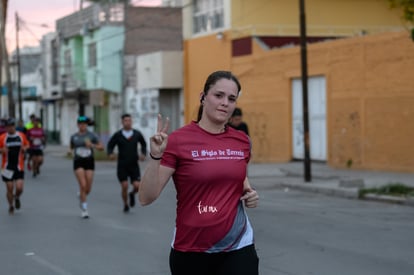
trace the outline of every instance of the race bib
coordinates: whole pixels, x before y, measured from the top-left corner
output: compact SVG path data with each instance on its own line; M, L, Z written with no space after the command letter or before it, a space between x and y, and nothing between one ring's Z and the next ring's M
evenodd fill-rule
M39 138L35 138L33 141L33 145L38 146L42 144L42 140Z
M75 153L78 156L82 158L86 158L91 156L92 154L92 150L90 148L82 147L78 147L80 148L76 148Z
M12 170L7 169L3 169L2 172L2 176L8 179L12 179L13 177L14 171Z

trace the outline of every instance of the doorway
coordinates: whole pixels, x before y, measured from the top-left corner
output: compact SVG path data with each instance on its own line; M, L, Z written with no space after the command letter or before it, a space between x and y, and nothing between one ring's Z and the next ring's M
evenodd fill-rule
M312 160L325 161L327 160L327 145L326 100L326 78L323 76L308 77L309 128L310 150L310 157ZM293 159L304 159L304 147L303 138L304 134L303 117L302 83L300 77L292 80L292 133Z

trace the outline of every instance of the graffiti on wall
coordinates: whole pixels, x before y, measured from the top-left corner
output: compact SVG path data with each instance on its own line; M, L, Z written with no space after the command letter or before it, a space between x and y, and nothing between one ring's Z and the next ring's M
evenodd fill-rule
M159 112L159 105L158 101L159 95L159 91L155 89L145 89L139 90L131 89L127 91L127 96L126 109L128 113L130 113L133 120L133 127L139 130L143 133L145 138L148 138L156 132L156 126L157 116Z
M269 119L267 119L266 114L261 112L262 113L248 113L244 116L249 118L249 123L248 125L249 129L249 133L251 136L253 144L253 148L252 150L254 158L257 160L265 159L269 157L270 151L270 140L268 136L268 125Z
M332 161L335 165L344 166L349 168L356 166L361 165L362 161L361 157L362 153L361 142L359 138L361 129L361 120L359 111L355 109L351 112L342 111L337 113L334 120L335 123L333 127L331 157Z

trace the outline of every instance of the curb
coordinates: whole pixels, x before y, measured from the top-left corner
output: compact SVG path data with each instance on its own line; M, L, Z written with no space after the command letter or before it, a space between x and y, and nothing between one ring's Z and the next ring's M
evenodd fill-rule
M289 188L302 191L322 194L332 196L344 198L361 200L382 202L386 203L404 205L414 207L414 197L399 197L383 195L367 194L362 198L359 197L359 188L353 187L343 188L345 187L339 187L328 186L321 184L313 183L309 184L305 183L292 183L280 182L273 185L277 187Z
M358 199L358 194L359 190L356 188L346 188L326 186L320 184L316 184L312 183L313 184L299 183L300 184L292 183L278 183L277 185L281 187L287 188L291 188L297 190L316 193L332 196L344 198Z
M367 194L362 198L360 199L364 200L368 200L372 201L385 202L389 203L405 205L414 207L414 198L410 197L398 197L385 195Z

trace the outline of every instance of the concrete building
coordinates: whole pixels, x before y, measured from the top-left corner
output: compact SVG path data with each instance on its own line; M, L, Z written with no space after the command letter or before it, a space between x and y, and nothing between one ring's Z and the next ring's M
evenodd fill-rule
M183 100L182 89L183 83L182 30L182 21L181 8L154 8L136 7L128 9L125 48L125 63L128 67L124 69L126 73L125 84L126 88L124 98L126 102L125 111L133 115L134 127L141 130L147 139L156 131L156 121L158 113L169 117L171 122L171 129L175 129L183 125Z
M76 119L78 115L86 115L95 121L95 130L104 142L108 139L111 131L110 118L113 115L110 110L119 108L119 98L122 87L122 66L124 35L124 10L123 5L115 4L100 5L95 4L58 20L56 26L56 30L59 36L60 81L62 85L62 91L63 99L61 115L61 120L65 122L65 127L61 127L61 144L69 145L69 136L77 130Z
M43 36L41 41L42 55L42 84L43 88L42 101L42 125L47 134L48 143L60 143L60 132L62 128L61 116L63 100L62 99L62 88L59 79L59 75L60 69L59 64L59 38L56 32L52 32Z
M312 160L322 161L336 167L404 171L414 171L413 149L409 142L414 130L411 122L414 114L408 106L414 97L408 90L412 86L413 56L413 44L402 22L398 11L390 10L387 1L348 1L306 1L306 17L307 21L310 118L310 147ZM184 84L185 122L195 119L199 103L199 93L207 76L214 70L232 70L239 78L242 85L242 93L237 104L243 109L244 117L250 128L253 145L253 162L284 162L303 158L303 134L301 92L301 68L299 43L299 12L298 1L199 0L195 1L184 1L183 16L185 80Z
M182 48L181 8L150 8L129 6L125 8L122 4L95 4L56 21L59 40L60 63L60 81L62 85L62 98L61 121L67 123L60 130L62 144L68 145L70 134L76 131L76 116L83 114L93 118L95 122L94 130L105 144L112 133L121 127L121 113L130 112L134 119L134 126L142 131L147 138L154 132L155 119L159 110L165 110L167 115L171 117L173 128L182 124Z
M41 48L36 46L37 47L26 47L19 49L20 83L21 102L19 102L19 96L17 62L17 58L16 51L12 52L11 57L11 77L13 85L13 94L15 105L15 116L17 119L21 119L25 122L29 121L30 114L34 114L39 117L43 116L41 113L42 111L40 101L43 94L42 75L42 70L41 57L42 53ZM19 117L20 111L20 105L22 109L21 111L22 117Z

